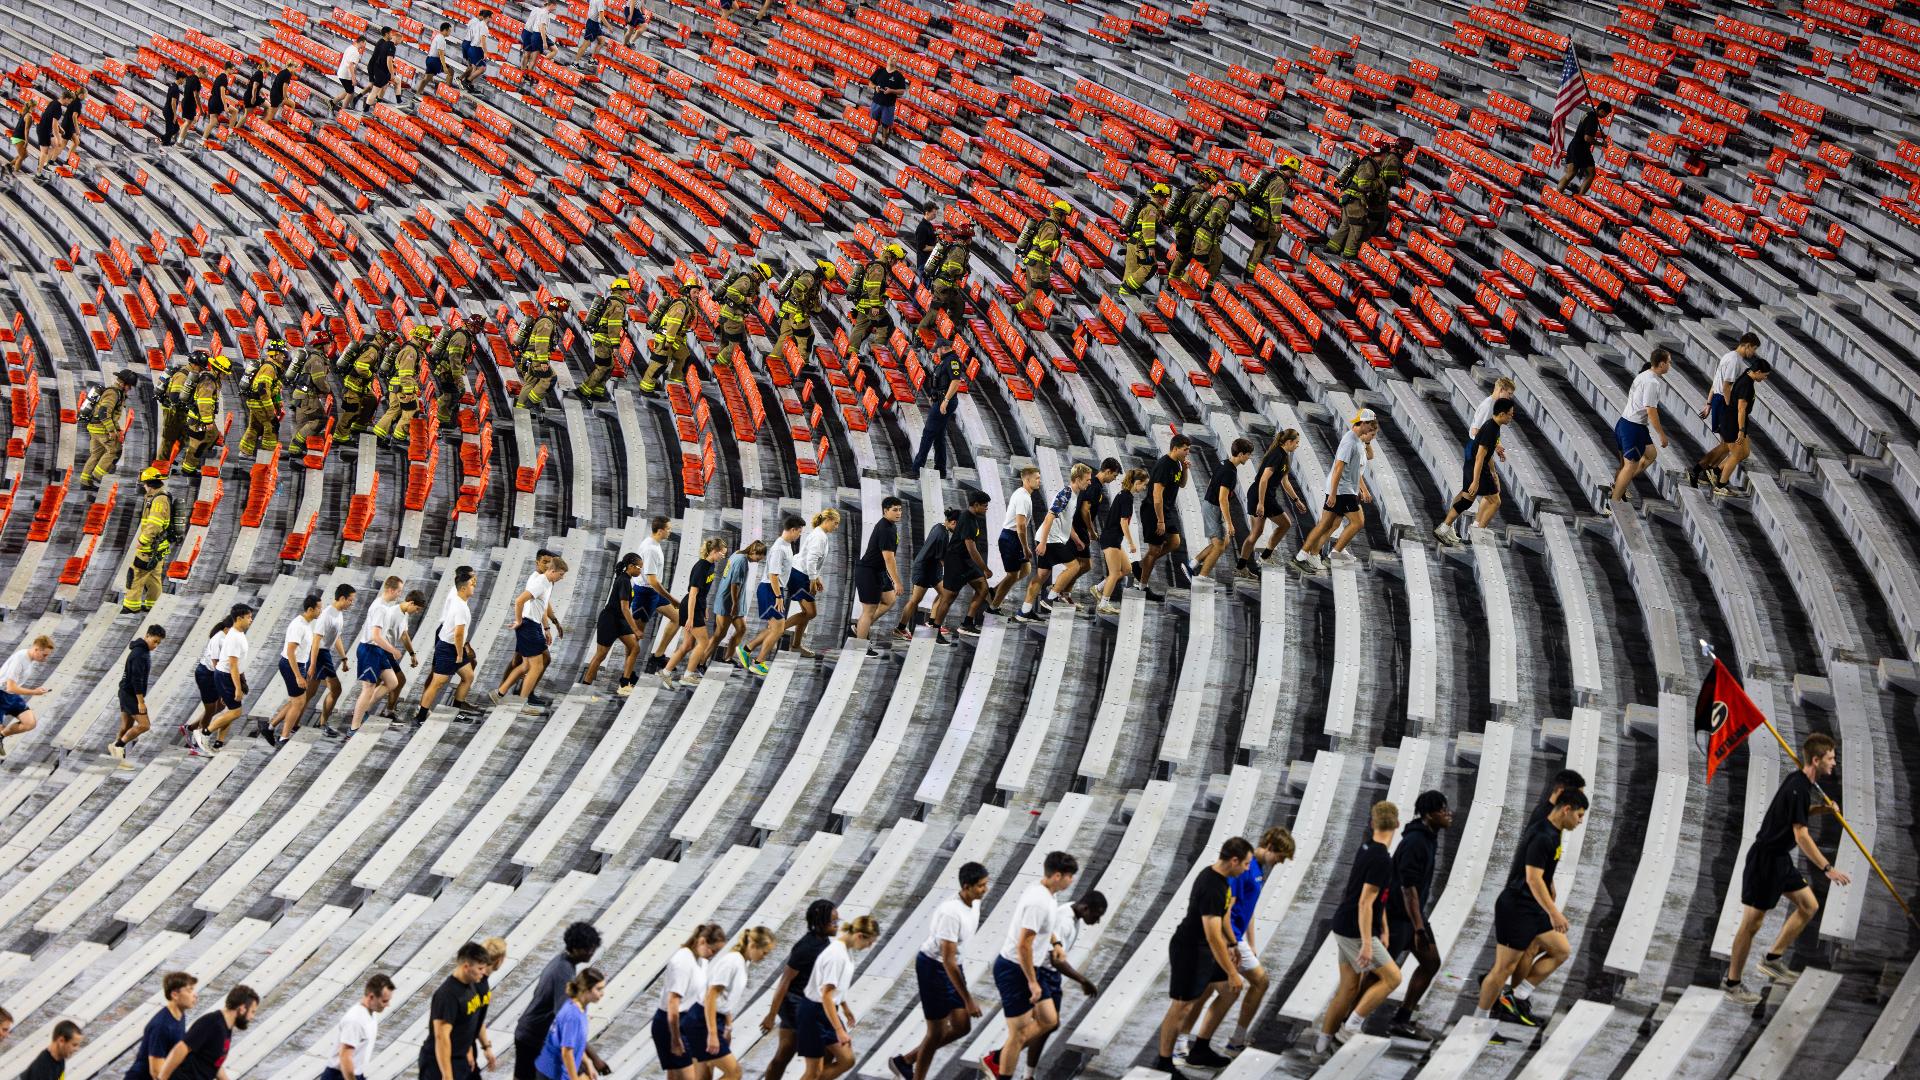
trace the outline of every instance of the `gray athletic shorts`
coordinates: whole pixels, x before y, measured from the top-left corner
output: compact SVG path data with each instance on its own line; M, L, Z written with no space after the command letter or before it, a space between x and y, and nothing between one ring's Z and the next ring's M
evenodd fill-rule
M1355 966L1359 956L1361 941L1360 937L1348 937L1333 933L1332 938L1336 944L1341 964L1348 969L1360 970ZM1376 939L1374 944L1372 963L1366 970L1370 970L1388 959L1387 952Z
M1210 500L1201 505L1206 539L1225 539L1224 523L1218 505ZM1248 525L1238 497L1234 496L1230 501L1234 533L1236 537L1243 538L1248 535Z

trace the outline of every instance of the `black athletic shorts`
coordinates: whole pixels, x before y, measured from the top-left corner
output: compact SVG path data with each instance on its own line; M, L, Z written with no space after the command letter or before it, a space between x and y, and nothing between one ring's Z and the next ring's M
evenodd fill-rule
M1414 929L1411 922L1404 919L1389 919L1385 921L1389 945L1389 954L1398 966L1404 967L1405 959L1412 953Z
M1738 441L1741 434L1736 405L1729 404L1722 407L1718 412L1714 429L1723 444L1731 445Z
M626 621L617 610L603 610L598 617L596 625L596 646L610 646L632 632Z
M930 588L937 588L942 580L943 572L943 564L936 562L923 562L915 565L912 576L912 584L917 587Z
M1495 938L1500 946L1521 950L1528 948L1538 936L1552 930L1551 918L1531 897L1517 898L1503 891L1495 904Z
M1479 488L1476 497L1495 496L1501 494L1499 478L1493 462L1489 460L1482 472ZM1468 491L1473 486L1473 462L1470 458L1463 467L1461 491Z
M118 699L120 711L129 715L138 715L142 711L139 706L138 696L121 687L118 692Z
M946 563L941 586L948 591L957 592L961 591L983 576L976 565L970 560Z
M1210 950L1203 945L1198 948L1185 948L1169 945L1169 995L1175 1001L1194 1001L1204 996L1209 985L1226 979L1226 974L1214 960Z
M1026 551L1022 546L1020 536L1011 529L1003 529L997 538L998 549L1003 567L1009 571L1014 571L1030 562Z
M1758 855L1751 850L1746 855L1742 882L1741 901L1743 905L1765 911L1774 908L1782 897L1809 885L1795 866L1790 855L1784 854L1774 856Z
M1361 506L1359 497L1357 493L1344 493L1334 495L1332 512L1343 515L1359 511Z
M1047 543L1040 554L1038 565L1043 569L1052 569L1066 565L1079 557L1079 550L1069 543Z
M856 598L861 604L881 604L883 595L891 585L891 579L884 570L879 570L869 567L856 565L854 568L853 581Z

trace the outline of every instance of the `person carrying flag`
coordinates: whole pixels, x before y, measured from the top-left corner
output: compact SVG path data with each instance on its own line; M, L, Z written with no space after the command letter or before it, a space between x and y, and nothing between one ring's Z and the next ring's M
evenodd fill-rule
M1791 985L1798 977L1787 965L1784 955L1819 910L1819 900L1792 860L1796 848L1834 885L1849 886L1851 878L1823 854L1808 830L1810 816L1830 812L1818 781L1835 771L1838 745L1830 736L1814 732L1804 741L1799 769L1789 774L1771 799L1757 835L1745 855L1741 889L1742 916L1731 947L1724 991L1729 1000L1745 1006L1760 1003L1763 995L1744 987L1744 971L1753 941L1767 915L1784 896L1794 905L1774 942L1757 967L1760 974L1776 984ZM1723 741L1722 731L1739 726L1730 738L1738 740L1758 722L1730 716L1713 730L1715 744ZM1759 716L1741 691L1737 703ZM1714 700L1716 714L1728 702ZM1725 670L1716 663L1716 674Z

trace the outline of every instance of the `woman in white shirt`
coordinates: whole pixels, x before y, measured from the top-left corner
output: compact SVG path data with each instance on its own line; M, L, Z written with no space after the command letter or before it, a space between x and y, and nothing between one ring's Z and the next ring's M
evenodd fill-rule
M317 657L322 651L318 623L322 605L322 595L316 591L305 596L301 610L290 623L283 638L283 649L277 666L288 697L263 728L268 742L276 748L292 736L298 717L302 714L311 695L317 687Z
M357 41L349 41L341 53L341 58L335 73L335 77L341 88L341 92L328 100L330 106L337 109L357 95L359 89L357 85L358 69L362 53L361 47Z
M454 577L454 593L448 597L443 607L436 636L430 676L413 719L415 725L423 723L442 689L456 675L460 680L453 697L461 722L471 722L479 711L466 701L474 676L475 654L471 646L471 612L469 601L477 586L477 577L472 566L457 567Z
M870 915L862 915L844 923L840 934L821 951L807 983L797 1011L796 1048L805 1065L803 1080L834 1080L852 1068L854 1059L850 1030L857 1020L843 999L853 974L852 952L868 949L877 941L881 925Z
M603 17L604 13L604 0L589 0L584 18L583 37L572 61L575 66L584 60L597 54L600 41L604 35Z
M323 608L314 626L319 639L313 682L326 686L327 694L321 720L323 734L330 731L331 716L342 693L338 670L347 657L346 644L343 639L345 613L356 603L357 591L352 585L342 583L336 587L332 602ZM313 704L314 694L310 693L294 720L296 725L303 719L305 706Z
M697 1080L710 1080L716 1069L721 1080L740 1080L742 1071L730 1045L733 1015L747 1004L748 968L766 958L775 946L775 934L765 926L747 929L733 947L707 964L703 999L682 1015L681 1026L684 1046L694 1059Z
M1669 441L1659 418L1658 402L1665 388L1664 377L1671 366L1671 353L1663 346L1654 349L1648 362L1634 379L1628 392L1626 405L1614 429L1622 460L1609 494L1611 501L1624 501L1634 479L1647 469L1658 456L1658 449L1666 447ZM1600 507L1601 514L1611 514L1611 506L1609 502ZM1658 448L1652 444L1657 435Z
M786 614L791 596L789 591L794 577L794 545L806 523L800 517L788 514L783 520L781 533L767 549L766 574L755 590L759 614L765 625L761 633L737 649L735 654L740 666L754 674L764 676L773 653L779 646L787 624Z
M686 943L669 960L661 980L661 994L652 1025L652 1036L660 1063L669 1080L695 1080L695 1061L683 1033L683 1012L701 999L706 989L708 961L727 943L726 930L717 924L704 924L696 927Z
M793 646L802 658L814 658L817 654L804 646L803 639L806 628L817 615L816 597L824 588L823 576L829 552L829 537L840 526L840 514L836 509L828 508L818 512L812 519L812 529L803 536L793 562L792 572L788 580L788 601L800 610L789 618L788 628L793 633Z
M248 689L244 671L250 648L245 635L254 618L253 608L243 604L233 606L226 622L226 631L218 634L219 650L216 662L208 680L208 688L213 692L216 706L223 709L206 722L205 731L194 733L195 750L202 754L210 754L224 745L224 732L243 712L242 699Z

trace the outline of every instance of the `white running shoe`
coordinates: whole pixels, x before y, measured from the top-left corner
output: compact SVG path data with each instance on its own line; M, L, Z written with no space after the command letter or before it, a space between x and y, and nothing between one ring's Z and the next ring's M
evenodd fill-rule
M1345 567L1358 565L1358 558L1346 550L1336 550L1329 556L1328 561L1331 565Z
M1446 546L1459 546L1461 542L1460 538L1453 529L1445 525L1439 525L1433 530L1433 534L1438 541Z

